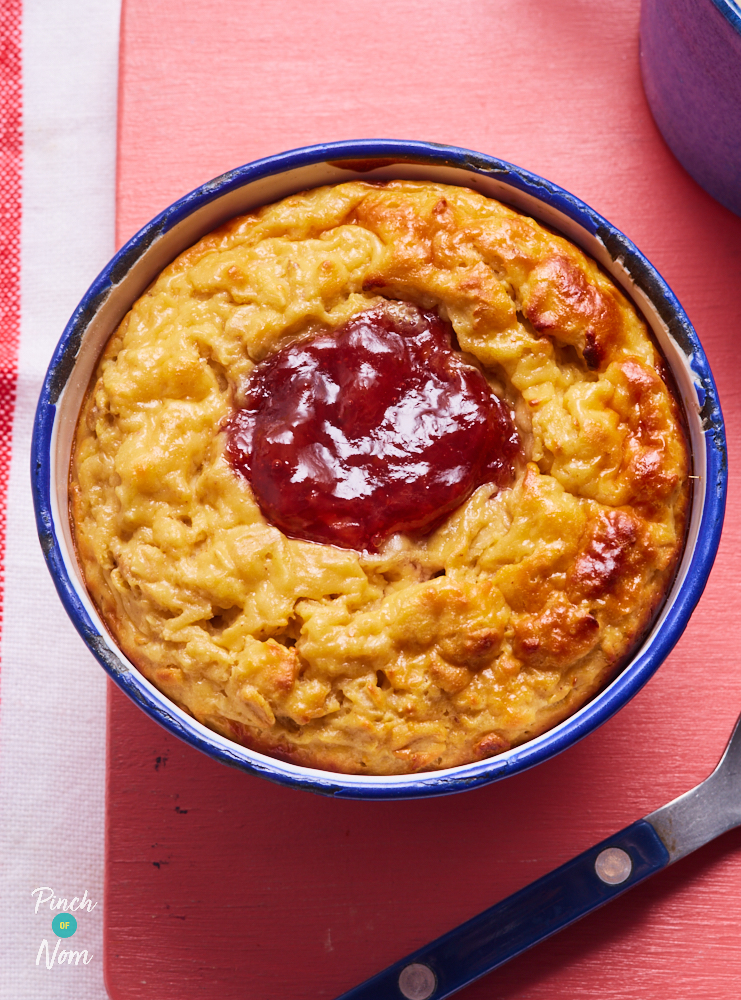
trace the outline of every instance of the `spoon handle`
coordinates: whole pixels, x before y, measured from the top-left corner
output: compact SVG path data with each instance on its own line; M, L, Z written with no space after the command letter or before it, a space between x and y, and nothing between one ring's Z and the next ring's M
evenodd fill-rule
M413 953L343 995L337 1000L441 1000L621 894L668 864L670 855L651 824L641 819Z

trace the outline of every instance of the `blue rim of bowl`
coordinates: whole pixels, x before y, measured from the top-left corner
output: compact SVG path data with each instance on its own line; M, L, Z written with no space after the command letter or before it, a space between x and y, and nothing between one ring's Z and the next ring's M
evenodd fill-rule
M712 0L712 2L717 9L736 30L741 34L741 6L734 0Z
M197 188L160 213L125 244L94 281L68 323L51 360L37 407L31 451L32 485L38 532L44 554L62 603L84 641L115 683L153 719L174 735L224 763L282 784L338 797L369 799L400 799L452 794L521 772L565 750L603 724L647 682L678 641L704 589L720 541L727 487L727 458L723 420L715 384L699 339L673 292L649 262L624 234L575 196L544 178L497 158L466 149L418 141L369 139L318 144L267 157L227 172ZM245 184L301 167L330 162L387 161L380 165L411 164L453 167L494 178L562 213L600 241L615 261L619 259L635 285L647 295L692 366L708 454L704 506L692 557L683 583L651 644L637 655L606 690L555 729L502 755L448 770L389 777L341 775L285 763L248 750L210 732L181 711L114 654L89 615L67 571L53 518L51 441L57 402L71 373L88 324L109 293L154 241L193 211Z

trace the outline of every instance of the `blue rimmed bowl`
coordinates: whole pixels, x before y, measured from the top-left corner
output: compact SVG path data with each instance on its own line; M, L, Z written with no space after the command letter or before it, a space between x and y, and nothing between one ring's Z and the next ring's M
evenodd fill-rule
M228 172L185 196L150 222L122 248L94 282L70 320L52 358L37 408L32 449L32 485L40 540L60 598L84 641L117 685L149 715L175 735L222 762L287 785L348 798L385 799L448 794L494 781L536 765L574 744L612 716L644 685L678 641L704 588L719 544L726 495L727 467L723 421L712 375L695 331L669 287L636 247L620 232L581 201L549 181L490 156L438 144L389 140L365 140L312 146L263 159ZM359 178L368 180L419 179L466 186L507 203L559 231L595 258L635 303L652 330L673 373L687 421L694 473L691 515L686 546L674 583L648 636L616 679L577 713L540 737L490 759L449 769L402 776L341 775L282 762L236 744L206 728L163 696L126 658L107 631L88 594L75 555L68 510L68 478L75 426L94 369L103 347L131 306L166 265L200 238L230 218L308 188Z

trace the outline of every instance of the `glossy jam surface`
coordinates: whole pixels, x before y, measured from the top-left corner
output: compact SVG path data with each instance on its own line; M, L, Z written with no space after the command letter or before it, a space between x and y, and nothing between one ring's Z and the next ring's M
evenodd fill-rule
M374 552L395 531L424 532L432 528L485 481L507 486L513 475L512 462L520 444L508 407L495 396L479 369L466 364L452 344L452 328L435 314L405 304L391 303L354 316L343 328L286 347L257 366L251 375L244 407L236 411L227 426L227 454L234 467L249 480L258 503L267 519L289 536Z

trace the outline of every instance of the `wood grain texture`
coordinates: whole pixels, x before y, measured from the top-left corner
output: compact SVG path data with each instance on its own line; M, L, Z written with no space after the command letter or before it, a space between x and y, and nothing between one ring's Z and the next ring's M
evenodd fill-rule
M679 645L648 686L611 723L555 760L497 785L444 800L403 803L345 803L279 788L216 764L171 738L113 691L110 702L107 895L107 982L113 1000L331 997L693 785L712 770L741 706L737 651L741 643L741 491L735 471L741 458L741 390L736 334L741 268L741 221L706 195L673 159L649 116L638 71L638 0L595 4L588 0L493 0L486 4L433 0L297 2L125 0L122 42L118 205L120 242L180 194L226 169L266 154L317 141L368 136L420 138L469 146L525 166L571 189L628 234L666 277L695 323L717 378L727 424L732 475L726 524L719 557L704 596ZM737 999L741 970L741 833L733 832L460 994L470 1000L566 1000Z

